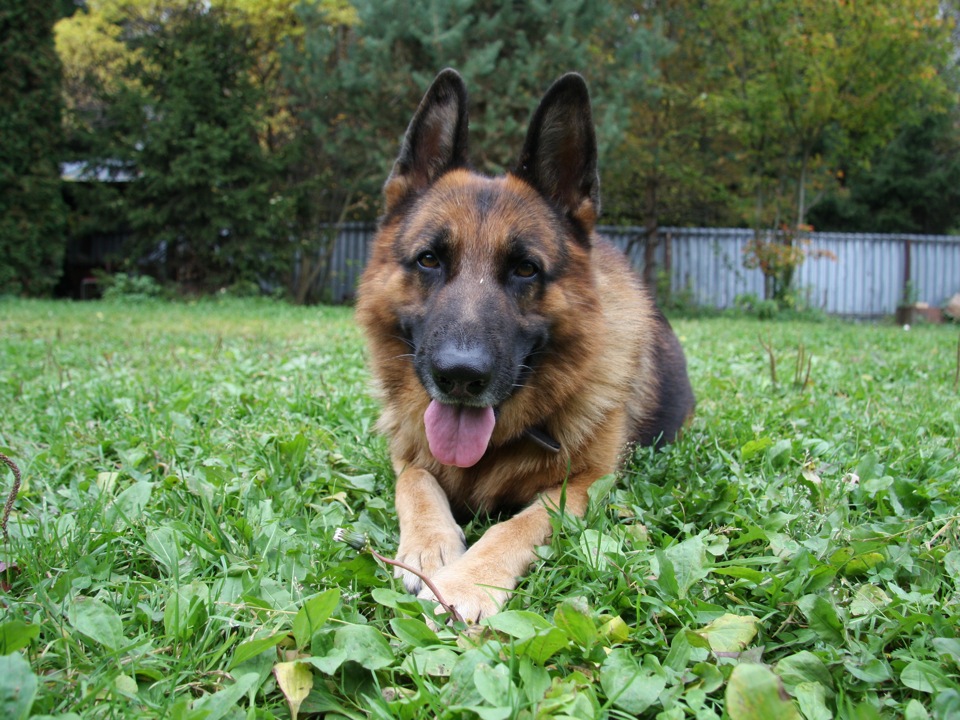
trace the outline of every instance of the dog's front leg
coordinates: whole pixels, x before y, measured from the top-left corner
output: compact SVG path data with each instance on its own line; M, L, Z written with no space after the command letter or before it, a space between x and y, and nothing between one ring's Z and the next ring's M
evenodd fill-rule
M514 517L491 527L465 554L453 563L448 563L431 579L447 604L453 607L464 620L474 622L498 612L509 598L516 586L519 578L525 574L536 558L535 548L549 541L552 530L548 508L558 508L563 489L557 488L542 494L538 500ZM587 503L587 488L598 475L591 474L589 481L572 479L565 486L566 500L564 511L579 516L585 512ZM420 598L436 599L427 587L420 591Z
M400 527L400 538L397 556L398 560L420 571L431 579L442 568L459 559L465 553L465 539L462 531L453 517L447 496L433 475L425 470L414 467L408 467L399 472L396 487L396 506ZM401 578L407 591L416 594L421 590L422 580L411 572L397 568L396 577Z

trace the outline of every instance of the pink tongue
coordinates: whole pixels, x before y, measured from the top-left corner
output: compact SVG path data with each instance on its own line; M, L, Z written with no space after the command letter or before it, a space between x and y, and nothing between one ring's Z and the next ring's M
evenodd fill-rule
M482 408L464 407L442 404L433 399L424 414L425 429L431 452L440 463L465 468L475 465L485 453L495 425L494 410L490 407Z

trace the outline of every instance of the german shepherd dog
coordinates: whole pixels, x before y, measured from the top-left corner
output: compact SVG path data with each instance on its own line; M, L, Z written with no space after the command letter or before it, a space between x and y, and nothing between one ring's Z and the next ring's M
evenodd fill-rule
M359 290L357 317L366 335L373 374L384 406L378 426L389 438L400 530L397 558L424 573L461 617L470 622L497 613L535 559L535 548L549 540L551 507L581 516L585 512L590 484L616 469L630 444L659 444L673 439L695 407L680 343L620 251L594 232L600 206L596 141L587 86L581 76L567 73L551 86L533 115L517 166L503 177L487 177L469 169L467 91L459 73L449 69L439 73L413 117L384 190L386 207ZM517 513L489 528L469 550L458 522L479 512ZM435 600L416 575L399 571L408 591Z

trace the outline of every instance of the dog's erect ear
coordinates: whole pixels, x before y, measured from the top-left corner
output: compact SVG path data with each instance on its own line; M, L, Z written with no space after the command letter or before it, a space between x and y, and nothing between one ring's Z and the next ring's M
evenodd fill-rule
M399 155L384 188L388 212L410 194L425 189L447 170L467 166L468 133L467 92L461 76L454 69L445 69L439 73L423 98L405 134Z
M514 174L530 183L567 215L579 223L588 231L592 229L600 212L599 181L597 169L597 146L588 90L584 79L577 73L568 73L556 81L548 90L533 116L518 164Z

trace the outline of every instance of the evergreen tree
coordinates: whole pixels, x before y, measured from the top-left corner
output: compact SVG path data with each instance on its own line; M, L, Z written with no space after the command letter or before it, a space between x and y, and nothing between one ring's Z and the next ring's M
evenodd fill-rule
M325 12L305 6L302 14L307 27L302 47L292 45L283 56L292 117L298 128L285 152L288 184L283 194L293 212L291 224L305 264L318 255L321 259L299 275L293 289L297 300L306 299L307 289L326 272L335 234L317 230L333 226L345 217L371 218L380 210L380 188L396 155L403 132L426 87L441 69L454 66L463 76L471 93L470 115L471 161L479 171L495 174L514 167L526 128L537 101L552 82L568 71L578 71L586 77L593 95L603 177L615 175L616 151L630 111L630 99L643 95L664 47L657 34L638 23L631 8L589 0L558 0L554 2L504 3L487 0L356 0L357 24L332 28Z
M111 112L119 116L139 114L138 123L126 128L125 147L140 174L126 195L138 253L142 256L162 250L166 276L188 289L201 291L262 279L280 259L272 249L270 195L271 167L257 140L258 95L250 80L251 57L242 28L227 22L220 11L197 2L171 14L161 27L137 40L139 64L131 71L141 84L128 83L115 99Z
M60 64L54 48L52 29L59 11L53 4L31 0L5 0L0 7L0 126L0 282L0 292L36 295L47 294L60 278L65 244L66 208L61 195L59 153L62 145L60 79Z
M854 169L843 176L843 187L833 192L811 211L811 222L818 230L833 231L936 234L960 232L960 134L953 118L948 115L930 115L922 123L904 128L891 145L879 152L867 169Z

